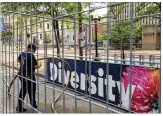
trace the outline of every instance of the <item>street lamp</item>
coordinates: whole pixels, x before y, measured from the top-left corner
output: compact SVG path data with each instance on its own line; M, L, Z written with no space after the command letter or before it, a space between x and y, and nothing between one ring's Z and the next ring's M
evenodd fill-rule
M93 60L98 61L99 61L98 56L98 45L97 32L97 21L100 21L100 17L96 18L98 17L94 17L94 19L92 14L91 16L91 20L95 22L95 59Z

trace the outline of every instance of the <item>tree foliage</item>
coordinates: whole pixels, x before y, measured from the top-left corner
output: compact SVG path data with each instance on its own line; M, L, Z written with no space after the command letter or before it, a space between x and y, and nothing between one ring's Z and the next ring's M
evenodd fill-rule
M135 42L138 42L140 39L141 41L142 33L142 25L138 25L138 21L139 22L150 15L152 14L156 14L149 17L151 17L151 19L157 19L161 20L160 14L158 13L161 13L161 3L151 2L150 3L146 2L141 2L143 3L136 3L135 2L136 6L134 11L135 17L133 21L134 25L133 31L134 29L133 38ZM125 42L129 42L130 32L131 34L130 27L130 23L131 25L129 18L130 20L130 15L126 21L126 19L120 20L111 25L110 30L110 34L109 36L112 41L113 42L117 43L120 42L119 40L123 39L124 44ZM118 9L115 7L111 7L110 10L111 14L111 18L117 20L117 18L121 15L122 15L124 9L129 7L130 4L129 3L127 4L121 4Z
M63 3L57 2L44 2L46 3L40 2L24 2L22 3L18 2L15 2L11 3L2 3L2 13L5 15L9 14L7 13L20 12L24 14L21 14L21 17L31 19L36 16L43 17L39 19L41 19L46 18L44 19L51 18L52 18L52 25L54 32L54 34L57 46L57 51L58 55L60 51L59 49L60 40L61 41L59 28L62 18L65 18L62 20L72 20L74 18L73 15L69 15L67 14L72 14L74 10L77 12L78 5L76 2L75 4L71 2L61 2ZM81 20L85 17L83 13L80 17L76 16L76 20L78 20L80 18ZM85 7L89 4L87 3L82 3L82 6ZM63 16L65 17L62 17Z
M161 13L161 2L142 2L140 3L136 3L139 5L135 8L135 12L136 16L142 16L137 18L133 21L135 22L139 21L151 14L154 14L151 16L150 17L154 19L158 19L161 20L161 14L158 13Z
M128 43L129 42L131 30L130 29L130 21L121 21L119 22L118 22L111 26L110 31L110 36L109 36L113 43L114 42L119 42L122 38L124 43ZM137 41L138 41L140 40L142 35L141 32L141 27L137 25L134 26L133 39Z
M107 35L108 34L104 33L99 34L98 32L97 37L98 42L103 42L103 40L107 39ZM95 42L95 36L93 36L92 39L93 42Z
M1 40L4 41L10 41L12 37L12 32L8 30L6 31L2 31L1 34Z
M49 43L52 41L52 37L48 34L46 32L46 42Z

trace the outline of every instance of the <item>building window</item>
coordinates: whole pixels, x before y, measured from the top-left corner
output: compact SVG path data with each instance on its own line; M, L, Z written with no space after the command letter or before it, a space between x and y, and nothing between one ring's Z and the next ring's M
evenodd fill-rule
M40 39L42 39L42 34L40 34Z
M73 36L73 41L74 39L74 34Z
M30 36L30 34L27 34L27 38L31 37Z
M47 24L47 29L49 29L49 24Z
M40 23L40 28L42 28L42 23Z

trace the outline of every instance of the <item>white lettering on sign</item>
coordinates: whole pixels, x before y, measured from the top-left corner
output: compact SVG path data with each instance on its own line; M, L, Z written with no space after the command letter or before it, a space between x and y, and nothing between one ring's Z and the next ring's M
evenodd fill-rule
M57 78L58 77L59 77L58 80L61 84L62 82L62 72L61 74L62 70L61 67L61 63L58 63L59 70L56 65L57 64L50 63L50 75L51 73L50 79L55 81ZM66 85L68 83L68 79L70 74L70 71L66 71L68 72L66 73L65 69L64 72L63 76L65 80L64 79ZM54 67L53 68L53 66L54 66ZM53 80L53 78L54 78L54 79Z
M103 78L99 78L102 77L104 74L104 72L102 68L99 68L98 70L98 74L100 77L98 77L98 95L102 97L104 97L104 79Z
M129 109L129 83L128 85L126 93L125 91L124 84L121 82L117 82L118 90L119 88L119 94L120 92L120 83L121 85L121 99L122 103L121 106L127 109ZM136 87L136 85L132 85L132 89L131 98L132 98L133 93Z
M104 79L99 77L98 78L98 95L102 97L104 97L104 82L103 84Z
M108 81L109 81L108 85L107 84L107 79L105 79L105 85L107 86L108 86L108 92L109 95L108 96L109 100L114 101L115 101L115 94L114 96L112 91L114 86L115 88L115 82L116 81L112 80L112 75L108 75Z
M61 84L62 82L62 77L60 76L62 76L61 63L60 61L58 64L59 69L58 72L59 76L58 80Z
M75 88L75 84L76 84L76 88L78 88L79 84L78 85L79 81L79 77L78 74L74 71L71 73L71 85L74 89ZM76 73L76 77L75 74L75 72ZM76 81L75 79L76 78Z
M80 91L81 90L85 91L87 89L89 93L90 89L91 90L91 94L98 94L98 96L103 97L104 97L104 92L108 93L108 99L112 101L115 101L115 95L113 93L113 88L117 87L114 85L117 84L119 93L120 93L120 83L121 85L121 97L122 105L124 108L128 108L129 106L129 87L128 85L127 89L125 93L124 84L118 81L114 81L112 75L104 75L104 70L101 68L99 68L97 72L98 76L98 78L93 75L90 76L90 78L88 77L83 73L78 74L77 72L73 71L71 73L71 78L70 83L73 88L75 88L75 84L77 89L78 88L80 87ZM68 80L70 73L70 71L67 71L67 73L64 69L64 74L62 74L62 73L61 62L60 62L57 64L50 63L50 79L55 81L58 80L58 82L62 83L63 81L63 79L65 79L65 84L69 83L68 82ZM132 94L131 94L132 96L135 89L136 86L134 85L132 85ZM104 86L108 87L108 92L104 91ZM91 83L89 83L89 79L91 79ZM107 83L107 76L108 78L108 86ZM87 82L86 82L86 78L88 78L88 79ZM88 81L88 84L86 88L86 84L87 83ZM64 78L62 79L62 75L63 75ZM103 77L106 76L106 78ZM97 80L98 82L98 83L96 82ZM76 77L75 75L76 73ZM75 80L76 78L76 82ZM96 83L98 84L95 84Z
M80 77L81 81L80 79L80 88L81 90L85 90L86 86L85 87L86 83L86 75L82 73L80 75L81 79Z
M96 82L96 78L97 79L95 76L91 75L91 83L89 83L89 87L88 90L90 93L90 87L91 89L91 94L96 94L97 90L97 88L94 82ZM90 82L89 80L88 82Z
M50 71L51 75L50 79L55 81L56 80L58 75L56 74L58 74L57 70L58 72L56 65L52 63L50 63Z

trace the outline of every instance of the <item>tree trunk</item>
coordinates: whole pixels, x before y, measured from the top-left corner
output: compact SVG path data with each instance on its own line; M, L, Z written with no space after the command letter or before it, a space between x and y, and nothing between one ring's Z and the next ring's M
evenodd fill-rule
M56 24L57 36L59 44L59 46L61 42L59 34L59 24L58 20L56 20Z
M82 33L82 22L81 13L78 14L79 18L79 33L78 44L79 52L79 56L83 56L83 51L81 45L81 39L83 38L79 38L82 36L80 36ZM78 12L81 12L82 9L81 2L78 2ZM82 57L79 58L82 59Z
M60 49L59 44L58 38L56 32L56 26L55 21L56 20L52 20L52 25L54 30L55 38L57 49L57 57L58 57L60 53L60 50L59 47ZM54 11L52 11L52 18L54 19Z

